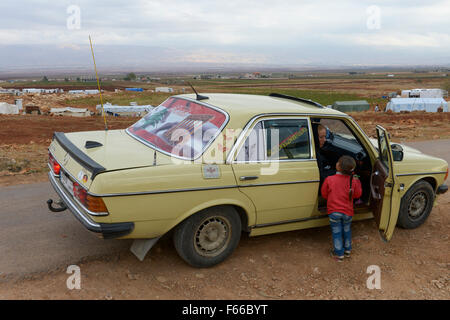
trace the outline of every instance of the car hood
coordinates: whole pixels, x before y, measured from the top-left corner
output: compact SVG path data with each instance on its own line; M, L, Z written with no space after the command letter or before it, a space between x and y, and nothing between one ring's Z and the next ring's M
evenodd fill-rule
M406 145L394 142L391 142L391 145L396 144L396 145L400 145L403 149L405 154L406 153L410 153L423 154L421 151L411 147L407 146ZM369 139L373 146L378 150L378 140L373 138L371 138Z
M395 144L400 145L403 149L404 156L402 161L395 161L394 163L396 174L403 174L421 172L427 171L428 172L436 172L445 171L448 166L447 162L440 158L428 155L414 148L407 146L403 144L392 142L391 145ZM370 140L378 151L378 143L377 139L370 138Z
M145 145L126 133L126 130L110 130L106 131L94 131L67 133L65 135L73 144L90 158L109 171L150 166L156 165L158 166L171 164L172 161L170 157ZM90 148L86 148L86 141L93 141L101 144L101 146Z

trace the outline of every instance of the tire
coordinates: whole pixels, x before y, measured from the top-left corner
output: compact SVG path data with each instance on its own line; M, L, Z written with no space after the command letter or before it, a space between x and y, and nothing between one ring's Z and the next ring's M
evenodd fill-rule
M413 229L418 227L424 223L428 217L433 207L435 196L432 186L427 181L419 181L410 188L402 199L401 202L397 226L406 229Z
M221 206L208 209L195 214L181 223L175 228L174 235L174 245L180 257L193 267L211 267L225 260L232 253L239 243L241 235L241 221L239 216L234 208L226 206Z

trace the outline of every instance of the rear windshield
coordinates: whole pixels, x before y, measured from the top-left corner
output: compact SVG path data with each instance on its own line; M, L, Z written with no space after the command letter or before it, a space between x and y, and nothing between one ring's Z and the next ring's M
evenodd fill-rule
M194 159L201 155L207 147L220 132L225 124L227 118L226 114L218 110L192 101L179 98L171 97L165 101L136 123L127 129L129 133L145 143L149 144L159 150L177 157L188 159Z

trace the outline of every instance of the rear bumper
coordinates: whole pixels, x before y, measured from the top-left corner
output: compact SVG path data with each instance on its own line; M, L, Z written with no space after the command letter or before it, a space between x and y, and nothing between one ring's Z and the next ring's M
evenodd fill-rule
M134 222L112 223L98 223L92 220L84 210L78 206L65 191L63 187L56 177L54 176L52 172L48 172L49 180L54 189L65 205L72 213L78 221L82 223L89 231L101 234L104 239L109 239L121 237L127 235L132 232L134 228Z
M448 190L448 186L444 184L440 186L437 189L436 194L443 194L447 192Z

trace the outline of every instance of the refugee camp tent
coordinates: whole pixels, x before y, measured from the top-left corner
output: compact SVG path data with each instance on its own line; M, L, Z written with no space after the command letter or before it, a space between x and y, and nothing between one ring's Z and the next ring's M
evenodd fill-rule
M44 89L38 88L25 88L21 91L24 93L34 93L32 94L39 93L43 93L44 91Z
M19 114L19 110L17 105L9 104L4 102L0 102L0 114Z
M151 111L154 107L155 106L149 105L137 105L123 106L113 105L109 103L105 103L103 107L105 111L105 113L116 116L140 116L145 114ZM96 108L100 113L102 109L102 106L97 104Z
M435 88L431 89L420 89L402 90L401 93L401 97L404 98L443 98L443 97L448 95L448 92L444 90L438 88Z
M358 101L337 101L333 104L332 108L336 110L338 110L342 112L354 112L365 111L370 109L370 106L368 102L364 100L360 100Z
M442 108L443 112L448 112L448 103L442 98L394 98L386 105L386 111L390 110L394 112L409 111L415 111L437 112L440 107Z
M50 113L51 113L55 115L68 116L81 117L85 117L90 116L90 111L87 109L77 108L68 107L64 108L51 108Z
M71 94L97 94L100 92L96 89L92 89L90 90L69 90L68 93Z
M155 90L155 92L161 92L170 93L174 92L173 89L174 88L166 87L156 87Z

